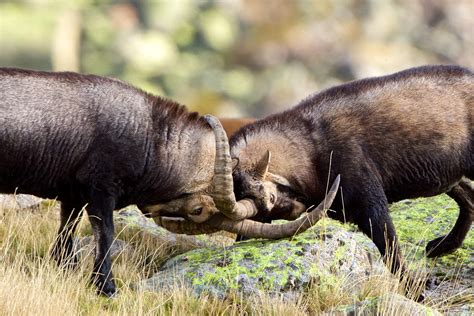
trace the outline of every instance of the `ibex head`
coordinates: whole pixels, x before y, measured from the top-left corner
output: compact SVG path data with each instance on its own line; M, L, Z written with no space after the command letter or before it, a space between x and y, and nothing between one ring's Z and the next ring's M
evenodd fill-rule
M234 165L231 158L227 136L222 126L217 118L210 116L204 117L213 130L216 143L216 157L213 181L205 192L199 192L159 205L151 206L144 209L160 225L177 233L197 234L210 232L222 229L249 237L274 238L286 237L305 230L311 226L321 217L324 210L330 206L336 194L340 179L337 178L326 200L314 211L304 217L289 223L279 225L256 222L248 219L259 213L259 208L264 211L270 211L277 200L277 184L273 181L279 181L285 184L285 180L268 172L268 167L271 156L269 151L255 166L255 172L251 173L254 180L248 188L250 194L237 202L234 191L232 172ZM299 202L300 215L306 208Z

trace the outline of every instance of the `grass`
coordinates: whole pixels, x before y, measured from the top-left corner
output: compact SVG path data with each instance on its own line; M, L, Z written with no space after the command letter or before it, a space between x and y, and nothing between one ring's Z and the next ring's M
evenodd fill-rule
M120 239L125 240L131 244L129 251L124 251L115 258L113 269L117 286L120 294L114 300L97 296L94 287L88 283L93 260L91 252L83 258L77 271L64 271L56 266L55 262L49 257L49 251L57 230L57 211L53 206L36 212L11 210L0 210L0 315L79 315L149 315L219 315L264 314L295 315L302 314L302 309L296 304L288 304L281 301L265 297L256 299L251 302L235 296L223 301L206 296L194 297L188 289L177 287L170 291L161 293L139 292L134 291L133 284L155 272L162 262L178 253L188 249L190 245L175 246L171 247L157 238L137 232L124 230L118 233ZM81 220L78 235L88 235L90 228L87 220Z
M163 292L140 292L134 289L134 284L140 280L151 276L165 260L197 246L190 244L169 245L161 238L132 229L120 229L116 234L119 239L127 241L130 246L114 259L113 270L119 294L116 298L110 299L97 296L94 287L89 284L89 278L92 267L92 253L86 253L82 258L78 269L74 271L64 271L56 266L55 262L49 257L49 251L56 234L58 223L58 210L54 203L43 205L41 210L36 211L8 209L0 210L0 315L139 315L314 315L345 305L349 305L357 301L369 301L374 298L397 292L398 286L394 278L388 274L361 280L354 280L354 284L362 282L362 291L359 297L354 297L350 288L342 287L338 280L330 284L310 286L305 292L300 294L291 301L264 295L260 297L246 298L239 297L238 293L231 294L224 300L205 295L198 297L192 295L191 290L177 285L170 290ZM389 315L409 315L415 312L411 304L402 305L389 299L379 304L377 308L378 312ZM427 302L439 309L448 310L456 299L445 298L444 302ZM78 236L90 235L90 227L87 220L82 220L79 226Z

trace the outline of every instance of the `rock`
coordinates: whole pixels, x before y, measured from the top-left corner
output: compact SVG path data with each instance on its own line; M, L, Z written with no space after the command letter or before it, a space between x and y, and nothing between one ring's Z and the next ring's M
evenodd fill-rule
M442 315L441 313L429 307L425 306L396 293L388 293L380 297L369 298L351 305L340 306L325 313L322 315Z
M437 302L443 302L447 305L453 305L448 309L455 314L468 310L468 314L474 314L474 236L472 227L461 247L452 253L438 258L430 259L425 257L425 247L428 241L447 234L454 225L458 216L458 208L456 203L445 194L433 197L405 200L391 205L390 210L405 256L413 265L426 266L429 274L437 279L438 284L428 289L425 294L428 301Z
M137 287L143 290L162 291L179 283L190 288L198 295L204 292L223 298L232 290L247 296L258 294L263 291L271 295L282 295L290 299L296 293L301 291L311 283L326 284L338 279L345 280L357 293L357 287L350 280L366 278L369 274L382 273L385 269L374 246L366 242L367 238L358 233L353 233L335 225L326 228L322 231L314 229L292 238L273 241L269 240L251 240L237 243L229 247L217 247L193 250L173 258L166 262L159 271L152 278L142 281Z
M331 220L324 220L311 230L294 238L274 241L264 240L253 240L237 243L229 247L211 247L191 251L170 259L162 267L153 277L139 283L138 288L151 291L162 291L177 284L193 289L194 294L207 293L224 298L228 292L236 291L245 295L252 295L263 291L267 294L283 295L286 299L293 299L295 293L302 293L309 283L321 286L335 281L365 278L370 274L377 274L387 272L380 260L380 256L372 241L351 225L343 225ZM449 255L431 260L425 257L424 247L429 240L447 233L455 223L458 212L456 204L445 195L425 199L405 200L390 206L391 212L401 243L404 255L412 271L420 269L437 278L437 283L425 292L426 302L429 306L436 306L442 313L453 314L472 314L474 310L473 305L473 269L474 237L471 230L461 248ZM378 310L392 310L392 314L396 314L396 306L404 305L423 314L437 314L437 311L420 309L420 305L393 293L375 299L375 305ZM362 301L358 306L368 310L367 302ZM353 292L356 302L359 296L356 287ZM347 284L352 290L353 284Z
M88 256L94 256L94 252L95 244L93 236L87 236L85 237L78 237L74 238L73 245L74 253L77 254L79 260L80 260ZM110 254L112 258L123 252L127 251L131 251L131 246L126 242L122 240L118 239L114 239L110 249Z
M0 194L0 206L5 209L13 209L17 208L21 209L34 208L38 208L44 200L35 196L31 195L21 194Z
M133 206L128 207L120 210L114 214L114 220L116 227L115 231L118 233L123 230L132 230L151 235L162 240L165 243L170 246L178 246L182 247L185 246L190 249L192 248L232 244L234 239L230 235L226 237L221 234L216 237L216 234L212 235L201 235L191 236L180 234L174 234L159 226L151 219L145 217L137 207Z

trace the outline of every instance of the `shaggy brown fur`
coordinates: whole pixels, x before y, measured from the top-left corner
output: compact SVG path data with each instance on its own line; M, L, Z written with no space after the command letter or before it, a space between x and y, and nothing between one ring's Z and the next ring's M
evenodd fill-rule
M460 216L453 229L447 236L431 241L427 247L428 256L437 256L453 250L460 246L470 228L474 215L473 205L474 191L470 182L462 177L474 179L474 77L472 71L456 66L426 66L407 70L387 76L360 80L334 87L307 98L294 108L258 121L241 129L230 140L232 157L239 158L239 164L234 173L235 191L238 199L249 197L255 199L261 210L260 218L276 212L266 209L265 192L255 188L264 188L264 181L257 183L253 174L256 163L269 149L272 155L268 171L287 179L288 186L279 185L280 189L290 191L307 205L314 205L323 199L328 181L332 183L335 176L340 173L345 208L343 209L342 196L336 199L329 216L338 220L356 223L362 231L372 238L383 256L392 254L393 261L389 263L394 273L402 267L395 229L388 213L388 204L402 199L436 195L447 191L460 205ZM286 200L279 196L275 209Z

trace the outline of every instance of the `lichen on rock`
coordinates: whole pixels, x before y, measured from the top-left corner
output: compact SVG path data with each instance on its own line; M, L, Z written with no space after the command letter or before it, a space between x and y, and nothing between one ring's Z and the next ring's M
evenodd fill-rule
M446 235L452 228L458 216L459 210L456 203L446 195L442 194L434 197L400 201L391 205L390 210L406 258L411 265L425 266L431 276L436 278L438 284L427 291L427 297L433 302L452 300L459 310L459 313L470 314L474 313L474 236L472 226L464 241L462 246L452 253L438 258L430 259L425 257L425 245L434 238Z
M268 294L277 294L284 293L291 295L296 291L302 291L308 284L316 282L332 282L332 278L340 278L348 281L352 278L358 279L366 277L376 271L383 271L383 266L379 260L374 260L365 247L358 242L361 236L343 229L335 225L326 225L323 230L313 229L290 239L276 240L251 240L238 243L229 247L220 248L218 247L197 249L178 256L168 261L155 276L142 282L141 288L151 290L158 290L174 284L176 280L181 280L185 286L191 287L196 294L210 293L219 297L225 297L229 291L236 291L244 295L250 295L257 294L263 291Z

